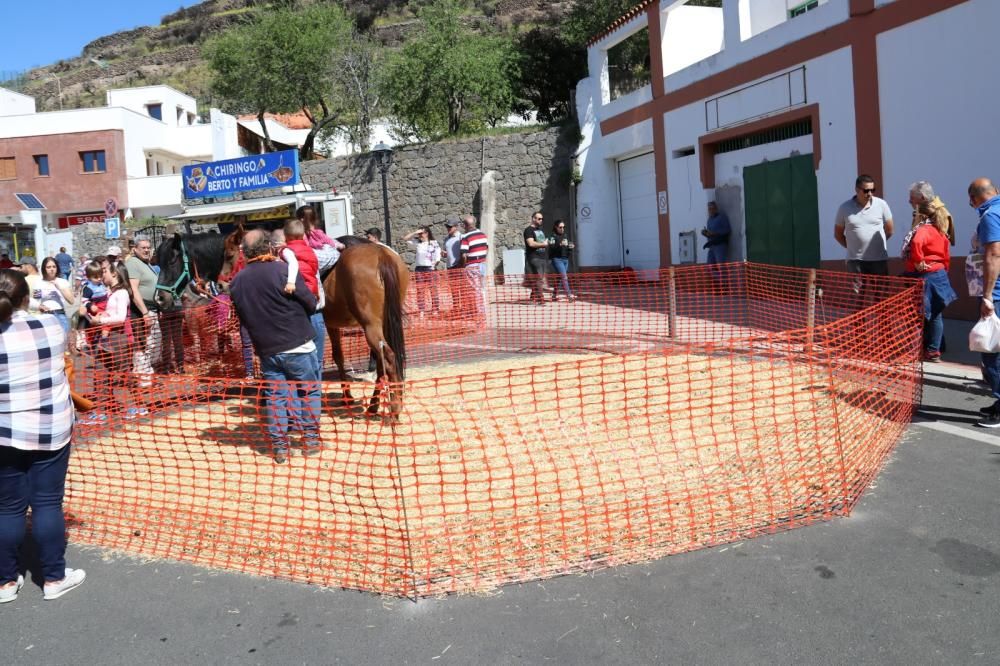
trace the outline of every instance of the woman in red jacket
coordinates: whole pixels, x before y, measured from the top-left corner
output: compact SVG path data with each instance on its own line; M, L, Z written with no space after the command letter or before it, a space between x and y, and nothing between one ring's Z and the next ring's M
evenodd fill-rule
M933 222L933 216L915 216L915 223L903 242L902 257L906 263L906 276L919 277L924 280L924 361L939 362L941 354L940 350L943 334L943 309L958 298L948 279L948 271L950 264L949 238Z

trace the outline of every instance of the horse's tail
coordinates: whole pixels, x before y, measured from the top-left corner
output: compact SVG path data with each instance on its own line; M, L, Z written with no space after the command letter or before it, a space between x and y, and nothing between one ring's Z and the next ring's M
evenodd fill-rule
M394 352L400 379L405 377L406 354L403 324L402 299L402 293L396 263L384 248L380 254L378 268L384 291L383 322L383 336L390 348Z

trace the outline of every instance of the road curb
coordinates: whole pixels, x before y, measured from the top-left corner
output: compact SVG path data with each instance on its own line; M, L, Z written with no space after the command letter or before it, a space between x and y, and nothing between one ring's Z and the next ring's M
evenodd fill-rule
M982 373L980 367L965 364L944 362L939 364L925 364L923 370L923 385L953 390L990 397L990 389L981 382Z

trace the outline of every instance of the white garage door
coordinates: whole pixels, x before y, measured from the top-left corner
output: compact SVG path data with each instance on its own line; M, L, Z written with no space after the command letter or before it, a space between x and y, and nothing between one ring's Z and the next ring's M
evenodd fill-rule
M620 209L620 214L623 244L623 264L638 271L660 269L660 259L659 232L655 186L654 153L649 153L618 162Z

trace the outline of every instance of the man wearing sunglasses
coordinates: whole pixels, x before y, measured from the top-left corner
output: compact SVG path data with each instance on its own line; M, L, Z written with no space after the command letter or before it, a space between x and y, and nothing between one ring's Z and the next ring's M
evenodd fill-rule
M838 243L847 249L847 268L849 272L871 275L888 275L888 264L887 239L892 236L894 229L892 216L889 206L884 200L874 196L875 186L873 178L867 175L861 175L856 179L855 196L842 204L838 210L835 223L834 235Z

